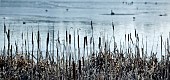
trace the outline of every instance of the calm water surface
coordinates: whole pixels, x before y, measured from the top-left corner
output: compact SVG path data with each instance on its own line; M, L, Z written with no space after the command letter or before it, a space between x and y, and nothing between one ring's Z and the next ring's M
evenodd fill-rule
M65 36L65 30L67 29L73 36L74 30L81 29L79 32L80 34L81 46L81 50L83 46L83 38L86 34L89 38L92 34L91 30L90 21L93 20L94 34L96 46L98 45L98 37L102 35L108 36L108 38L110 41L113 33L111 22L113 22L115 27L115 32L116 42L124 42L124 35L129 33L133 33L132 37L134 37L134 32L135 28L139 34L141 43L142 42L142 36L145 43L147 35L148 47L148 52L152 51L152 45L154 52L158 51L158 56L160 56L159 51L160 53L160 36L162 33L164 42L169 35L170 29L170 1L166 0L146 0L144 1L134 0L132 5L130 1L126 0L127 2L123 3L123 0L92 0L94 1L88 0L32 0L1 0L0 5L0 27L1 25L0 34L0 48L3 49L4 41L3 31L4 33L3 25L5 21L7 28L11 29L11 44L15 46L15 41L20 46L19 50L21 51L22 39L21 34L24 33L24 39L27 39L27 33L28 31L30 49L31 51L31 34L32 30L35 33L34 36L38 36L37 35L38 28L40 30L41 42L41 51L45 51L46 40L46 36L48 31L50 32L50 36L52 36L52 32L54 28L55 34L55 41L57 37L58 30L60 35L60 40L64 40ZM125 14L123 15L106 15L110 14L111 10L116 14ZM34 37L34 41L38 38ZM162 15L166 14L166 16L159 16ZM24 21L27 24L23 24ZM5 20L3 19L5 16ZM6 45L7 47L7 40ZM135 17L135 19L132 18ZM77 36L77 30L76 33ZM36 51L36 45L35 48ZM96 49L97 51L97 46Z

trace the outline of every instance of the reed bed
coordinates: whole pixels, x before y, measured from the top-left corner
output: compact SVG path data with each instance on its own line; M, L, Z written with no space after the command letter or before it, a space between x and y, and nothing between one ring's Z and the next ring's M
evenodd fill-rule
M91 37L84 36L84 40L83 51L80 50L80 40L79 29L77 29L77 36L75 29L73 35L67 29L65 33L65 41L60 41L59 32L58 30L58 34L54 34L54 29L52 35L48 31L46 41L46 45L41 45L41 38L39 29L37 32L37 41L33 38L35 33L31 32L33 33L29 37L27 32L27 40L25 40L25 51L24 53L23 32L22 35L22 50L20 54L18 50L19 48L17 43L13 45L10 44L11 37L10 34L10 30L6 31L6 25L4 24L4 41L6 36L8 44L7 49L4 42L4 47L3 52L1 52L0 61L0 79L7 80L34 80L38 79L45 80L130 80L169 80L170 76L169 55L170 55L169 42L170 37L164 41L161 34L160 38L161 48L160 46L161 54L161 61L155 56L159 53L151 51L151 55L148 55L147 48L147 44L148 42L146 37L146 42L143 42L143 38L139 38L139 35L135 28L135 33L134 33L125 34L124 40L120 40L120 45L115 41L114 30L114 25L112 22L113 32L113 37L112 37L114 45L112 50L111 47L111 41L105 35L98 38L98 43L94 43L93 30L93 24L91 20L91 29L92 33ZM44 58L42 56L41 46L46 46L46 53ZM33 51L29 52L29 47L28 43L29 43L28 37L32 38L31 42L32 46L32 50ZM37 45L37 54L35 51L35 42ZM54 36L58 36L55 43ZM99 44L96 50L95 44ZM135 35L135 38L131 38L133 34ZM52 41L50 41L50 34L52 37ZM54 48L57 48L55 53ZM142 46L138 44L141 42ZM74 44L74 47L70 46ZM165 54L163 56L163 50ZM51 49L50 45L52 47L52 51ZM15 47L13 50L13 46Z

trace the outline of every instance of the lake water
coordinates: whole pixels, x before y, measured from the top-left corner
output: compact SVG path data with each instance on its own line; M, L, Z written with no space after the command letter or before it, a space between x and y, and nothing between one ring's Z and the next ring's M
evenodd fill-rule
M54 37L56 41L57 37L58 30L60 35L60 40L64 40L65 36L65 30L67 29L73 36L74 30L81 29L79 32L80 34L81 46L81 50L83 47L83 38L86 34L88 36L88 40L92 33L91 30L90 21L93 20L94 35L96 47L98 44L98 37L104 34L106 35L110 41L113 33L111 22L113 22L115 27L115 34L116 42L122 42L123 44L125 34L132 33L133 40L135 40L134 36L135 28L140 35L140 42L142 38L145 43L147 35L148 47L148 54L152 49L152 45L154 52L158 51L158 56L160 56L160 35L163 35L164 42L169 35L170 29L170 0L141 0L143 1L134 0L132 5L131 0L74 0L0 0L0 24L1 28L0 33L0 48L3 49L4 41L4 31L3 26L5 21L7 28L11 30L11 44L15 46L15 41L20 47L19 49L21 52L22 38L21 34L24 33L24 39L27 39L27 31L28 33L29 42L31 51L31 34L32 30L35 33L34 36L38 36L37 35L38 28L40 30L41 42L41 51L45 51L46 40L47 32L50 31L50 36L52 35L53 27L54 26L55 35ZM111 9L115 14L122 14L120 15L106 15L111 13ZM38 38L34 37L34 41ZM23 24L24 21L27 24ZM5 16L5 20L3 19ZM7 47L7 40L6 45ZM135 19L132 18L135 17ZM35 48L36 51L36 45Z

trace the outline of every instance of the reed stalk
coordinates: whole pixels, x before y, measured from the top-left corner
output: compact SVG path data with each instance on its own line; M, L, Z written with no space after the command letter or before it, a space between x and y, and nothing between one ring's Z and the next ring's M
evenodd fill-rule
M78 29L77 32L77 37L78 41L77 39L78 43L78 67L79 75L78 75L80 80L82 72L81 69L82 71L81 67L82 69L81 65L82 61L81 63L80 52L80 47L79 34L79 30L81 29Z
M161 61L162 59L162 40L163 42L162 38L162 34L161 37Z
M29 47L29 39L28 28L27 29L27 41L28 53L28 60L30 60L30 56Z
M5 41L6 41L5 36L5 35L7 32L6 31L5 18L4 19L4 58L6 54L6 52Z
M75 29L74 32L74 61L78 60L76 58L76 44L75 39L76 41L75 36Z
M10 53L11 65L12 66L13 59L12 52L12 46L11 44Z
M22 56L23 54L23 44L24 46L23 39L23 31L21 36L22 38Z
M33 74L34 76L33 72L34 64L33 66L34 59L33 61L34 51L34 39L33 35L34 35L32 30L32 62L31 60L32 64L32 74L31 79L33 79Z
M69 78L71 78L71 61L72 57L71 52L71 34L69 34L69 51L68 49L69 53Z
M52 62L54 65L54 25L53 23L53 27L52 38Z
M7 37L8 41L8 51L7 54L9 58L10 54L9 56L10 50L10 30L8 29Z
M24 54L26 59L28 60L27 48L27 43L25 39L25 54Z
M38 34L37 41L37 48L38 46L37 55L37 63L38 65L40 58L39 60L40 48L40 34L38 29L37 36Z
M46 49L46 58L48 62L49 56L48 50L49 40L49 32L48 31L47 36Z

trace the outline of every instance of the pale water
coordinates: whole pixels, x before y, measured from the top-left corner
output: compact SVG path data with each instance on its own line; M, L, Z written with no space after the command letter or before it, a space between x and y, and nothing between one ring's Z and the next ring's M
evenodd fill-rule
M124 34L132 33L133 38L134 36L134 30L136 29L140 37L141 42L143 37L144 44L147 36L148 46L148 54L152 50L152 46L154 46L153 49L154 52L158 51L158 56L160 56L160 35L163 35L164 42L169 35L170 29L170 0L133 0L133 5L131 0L1 0L0 5L0 24L1 28L0 33L0 48L3 49L4 41L4 31L3 26L5 21L7 28L11 30L11 44L15 46L15 41L20 46L19 50L21 51L22 42L22 38L21 34L24 33L24 40L27 39L27 32L28 30L30 49L31 51L31 33L33 30L34 36L38 36L37 35L38 28L40 30L41 42L41 49L45 54L46 40L47 32L49 31L51 37L54 25L55 36L54 37L56 41L57 37L58 30L60 34L60 40L64 40L65 36L65 30L68 29L73 36L74 30L75 30L77 36L77 29L82 29L78 32L80 33L81 47L82 50L83 46L83 37L87 34L89 40L92 33L91 30L90 21L93 20L94 35L95 39L96 49L97 50L98 41L98 37L104 34L110 41L113 33L111 22L113 22L115 27L115 34L116 42L124 42ZM106 15L111 13L111 9L115 14L125 14L123 15ZM35 43L36 44L36 37L34 37ZM164 16L159 16L161 15L167 14ZM23 24L24 21L27 24ZM35 50L37 48L35 45ZM5 20L3 19L5 16ZM6 45L7 47L7 40ZM135 17L135 19L132 18ZM76 41L77 43L77 38ZM158 43L158 48L157 46Z

